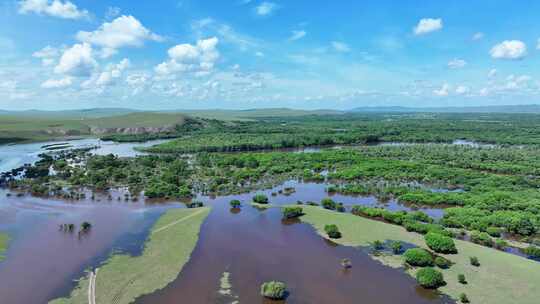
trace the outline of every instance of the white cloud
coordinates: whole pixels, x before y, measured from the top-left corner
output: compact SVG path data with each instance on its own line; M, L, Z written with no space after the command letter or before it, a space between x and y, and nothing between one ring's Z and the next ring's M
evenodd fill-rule
M109 6L105 14L105 18L107 19L111 19L116 17L121 14L121 9L118 7Z
M537 45L536 47L539 51L540 49L540 37L537 41Z
M42 49L33 53L32 55L33 57L41 59L42 65L45 66L50 66L54 64L56 58L59 56L60 52L59 50L55 48L50 46L47 46Z
M525 57L527 53L527 49L526 44L519 40L506 40L496 45L490 50L490 54L492 58L499 59L509 59L514 60L521 59Z
M255 11L257 15L263 16L267 16L272 14L278 7L275 3L271 2L263 2L258 6L256 7Z
M491 69L488 73L488 78L492 78L496 76L498 72L497 69Z
M54 88L64 88L72 85L72 78L68 76L60 79L49 79L42 83L41 86L43 88L49 89Z
M351 51L351 49L346 43L335 41L333 41L331 42L333 49L339 52L347 52Z
M216 37L206 39L198 40L196 45L186 44L180 44L173 47L168 50L169 60L160 64L155 67L155 71L159 74L165 75L177 72L184 72L207 73L213 70L215 63L220 55L217 49L217 45L219 41Z
M516 90L521 89L527 87L529 81L533 79L528 75L523 75L517 76L513 75L509 75L506 80L507 80L507 82L505 88L509 90Z
M467 64L467 62L465 60L456 58L448 62L448 67L452 69L457 69L465 67Z
M479 32L475 33L471 38L473 41L477 41L483 39L485 35L483 34L485 33Z
M130 62L129 59L125 58L117 64L110 65L106 70L102 72L96 80L96 85L99 86L108 86L113 84L116 79L120 78L124 70L125 70L130 66Z
M93 56L93 51L91 45L87 43L83 43L81 44L75 44L70 48L64 51L58 63L54 69L55 73L68 75L73 76L90 76L97 66L97 63Z
M456 89L456 91L455 89L456 94L461 95L467 94L470 90L467 86L459 85Z
M79 31L76 36L79 41L95 45L102 47L101 57L106 58L116 54L118 49L124 47L139 47L143 45L145 41L149 40L158 41L163 41L162 37L153 33L142 25L139 20L138 20L132 16L127 16L123 15L110 22L105 22L94 32Z
M422 18L413 30L415 35L422 35L437 31L441 29L442 29L443 25L442 19L438 18L439 19L427 18Z
M441 88L433 90L433 93L437 96L448 96L449 94L450 87L447 83L443 84Z
M54 0L23 0L19 2L19 13L24 14L33 13L47 15L67 19L78 19L88 17L89 13L85 10L79 10L77 6L70 1Z
M262 52L258 51L255 53L255 56L259 57L263 57L266 55Z
M488 88L483 88L479 90L479 95L482 96L486 96L490 94L490 92Z
M300 39L306 36L307 33L303 30L293 30L289 39L291 41L299 40Z

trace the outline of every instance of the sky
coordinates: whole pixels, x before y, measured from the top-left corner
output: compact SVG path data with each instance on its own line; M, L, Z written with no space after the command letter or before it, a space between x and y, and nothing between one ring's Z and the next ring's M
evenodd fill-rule
M533 104L540 103L540 0L505 1L501 0L445 1L379 0L375 1L239 0L162 0L144 1L122 0L0 0L0 109L15 110L35 109L52 110L103 107L120 107L151 110L178 109L242 109L284 107L308 109L345 109L370 106L403 106L426 107Z

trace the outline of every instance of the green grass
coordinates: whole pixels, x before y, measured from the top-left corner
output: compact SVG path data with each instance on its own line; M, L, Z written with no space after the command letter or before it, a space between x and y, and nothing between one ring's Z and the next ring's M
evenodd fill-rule
M5 258L4 254L7 249L9 241L9 237L8 235L4 233L0 233L0 261L1 261Z
M74 116L60 116L56 117L52 113L50 117L42 116L31 117L22 115L18 116L10 115L0 115L0 144L4 143L26 141L43 141L64 138L71 136L82 137L86 137L98 134L109 133L116 133L116 129L133 128L160 128L158 129L170 128L176 125L182 125L185 121L186 115L178 113L135 112L133 113L98 118L73 115Z
M447 285L438 289L456 300L460 293L466 293L472 303L505 304L509 302L527 304L537 303L540 298L540 291L537 287L540 283L540 264L534 261L468 242L456 240L457 255L443 255L454 263L452 267L442 271ZM334 241L344 245L355 246L364 246L369 245L376 240L391 240L408 242L427 249L423 236L415 233L409 233L402 227L372 220L350 214L332 212L319 207L303 206L304 214L302 221L313 225L321 235L326 236L323 229L325 224L336 224L342 233L342 238ZM388 256L377 258L389 266L397 267L401 265L401 256ZM480 268L471 266L469 260L470 255L478 257L481 264ZM460 272L464 274L468 282L466 286L458 282L457 277ZM414 275L414 270L409 273Z
M118 304L125 303L131 303L138 297L163 288L176 279L182 268L188 260L197 242L200 227L211 209L208 208L198 208L194 209L172 209L167 211L155 224L147 241L142 256L133 257L126 255L112 255L99 269L96 281L96 303ZM69 298L57 299L49 303L57 304L70 303L82 304L88 302L88 286L89 280L87 276L80 280L78 285L72 292Z

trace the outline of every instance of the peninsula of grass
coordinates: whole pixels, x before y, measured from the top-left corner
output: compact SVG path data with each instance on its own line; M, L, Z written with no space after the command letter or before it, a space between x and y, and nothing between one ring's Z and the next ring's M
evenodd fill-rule
M108 303L123 304L132 303L137 298L143 295L150 294L165 287L177 277L183 267L187 262L198 240L201 225L211 209L205 207L192 209L171 209L161 216L152 229L146 243L142 255L134 257L128 255L114 254L99 268L95 284L96 303ZM89 276L81 279L76 287L68 298L57 299L50 302L54 304L75 303L79 304L88 303L88 294Z
M5 258L4 254L7 249L8 244L9 240L9 236L8 235L4 233L0 233L0 261L1 261Z
M540 263L490 248L459 240L454 240L458 253L449 255L442 255L454 264L448 269L440 269L444 276L446 284L438 289L458 301L460 294L465 293L472 303L506 304L511 299L523 304L539 303L540 291L537 287L540 282ZM407 242L425 249L429 249L425 243L423 236L419 234L408 232L402 227L349 214L335 212L312 206L304 206L303 210L305 214L301 217L302 221L311 224L321 236L326 237L324 226L329 223L335 223L342 234L342 238L332 240L342 245L355 246L367 246L377 240L387 240ZM402 256L395 255L386 257L375 257L391 267L401 267ZM472 256L477 256L481 263L480 267L471 266L469 259ZM468 284L464 285L458 282L458 274L463 274L467 279ZM410 275L415 275L418 268L409 271Z

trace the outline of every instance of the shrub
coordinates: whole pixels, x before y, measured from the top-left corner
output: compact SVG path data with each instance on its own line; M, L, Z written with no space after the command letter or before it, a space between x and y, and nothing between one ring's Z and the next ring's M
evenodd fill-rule
M287 219L294 218L298 217L303 215L303 209L300 207L284 207L282 213L283 211L283 217Z
M345 258L341 260L341 264L343 268L347 269L352 267L352 263L350 259L346 258Z
M454 243L453 239L447 236L431 232L430 232L425 235L425 240L428 247L438 253L446 253L444 254L453 253L458 253Z
M262 284L260 290L262 296L270 299L277 300L281 300L285 298L286 296L287 291L285 283L277 281L270 281Z
M466 294L465 293L461 293L459 297L462 304L463 303L470 303L470 302Z
M508 244L505 240L501 239L497 239L494 244L495 248L502 250L508 246Z
M434 269L430 267L428 267L419 270L416 275L417 282L422 286L426 288L437 288L445 284L444 280L443 275L441 272Z
M239 200L235 199L230 201L230 206L233 208L239 208L241 206L241 202Z
M343 203L338 203L336 207L336 210L339 212L345 212L346 210L344 206L343 207Z
M451 266L451 262L448 260L442 257L436 257L434 261L434 264L438 267L442 269L446 269L450 267Z
M501 229L497 227L488 227L486 230L486 231L490 236L495 237L500 237L501 235Z
M186 203L186 207L189 208L196 208L203 207L203 202L199 201L192 201L194 202Z
M411 248L413 249L408 249L404 254L405 260L409 265L416 266L424 267L427 266L432 266L433 264L433 259L431 255L428 251L421 248Z
M473 231L471 234L471 241L478 244L489 247L492 247L493 245L493 241L491 237L485 232Z
M336 239L341 237L341 233L336 225L332 224L328 225L325 225L324 229L327 234L330 238L332 238Z
M474 266L479 267L480 265L480 263L477 257L473 256L471 257L470 258L470 264Z
M462 284L467 284L467 282L464 274L458 274L458 282Z
M252 199L254 203L263 204L268 204L269 201L267 196L263 194L256 194Z
M391 243L391 248L394 254L400 254L402 252L403 248L403 247L400 241L395 241Z
M328 198L325 198L321 200L321 204L323 208L331 210L335 210L337 205L332 199Z
M525 249L524 248L524 253L528 255L529 257L536 258L540 258L540 247L535 247L537 246L530 245L530 246Z
M384 249L384 244L383 242L379 240L376 240L373 242L373 246L375 250L380 250Z

